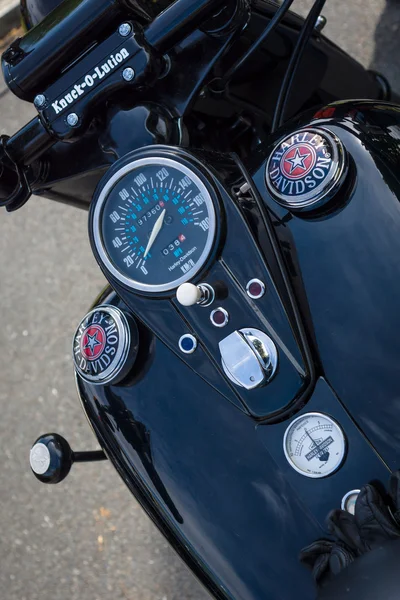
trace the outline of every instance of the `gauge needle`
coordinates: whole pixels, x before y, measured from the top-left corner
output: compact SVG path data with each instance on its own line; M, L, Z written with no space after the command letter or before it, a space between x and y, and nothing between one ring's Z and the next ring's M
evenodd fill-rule
M306 433L313 443L318 452L318 456L324 455L323 454L323 450L320 450L320 445L322 444L317 444L313 439L305 427L304 429Z
M145 259L154 242L162 227L165 214L166 213L166 209L164 209L160 215L155 223L150 236L147 246L145 250L144 257Z

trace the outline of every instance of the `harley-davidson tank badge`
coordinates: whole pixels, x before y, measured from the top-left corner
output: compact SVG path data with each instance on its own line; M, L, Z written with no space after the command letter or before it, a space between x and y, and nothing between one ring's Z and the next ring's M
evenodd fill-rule
M315 208L317 204L329 200L341 184L345 175L347 162L344 148L339 139L331 132L318 128L307 128L298 131L284 138L274 149L268 160L266 168L266 183L269 190L278 203L290 209L300 209Z
M74 336L73 345L73 357L76 370L81 377L92 384L105 384L116 383L124 377L132 366L137 351L138 333L133 319L128 319L120 309L111 306L101 305L87 314L81 322Z

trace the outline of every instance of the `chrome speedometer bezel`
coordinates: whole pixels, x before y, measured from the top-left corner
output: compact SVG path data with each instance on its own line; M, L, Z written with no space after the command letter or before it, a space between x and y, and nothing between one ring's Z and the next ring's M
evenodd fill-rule
M146 157L135 159L118 169L105 184L97 198L93 213L92 222L93 241L100 260L109 273L127 287L141 292L154 293L168 292L174 290L184 283L193 279L203 267L207 261L213 248L217 227L216 210L210 191L195 170L179 160L163 156L152 155ZM115 266L109 257L104 245L102 237L102 220L104 207L110 192L125 175L137 169L149 165L159 165L177 169L185 175L189 176L204 196L205 203L207 207L209 219L209 226L206 244L195 266L189 272L174 280L164 284L153 285L140 282L128 277Z

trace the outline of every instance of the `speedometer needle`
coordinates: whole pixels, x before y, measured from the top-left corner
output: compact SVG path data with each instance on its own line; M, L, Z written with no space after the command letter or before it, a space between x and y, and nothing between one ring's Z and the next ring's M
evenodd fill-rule
M166 209L164 209L160 215L155 223L148 242L146 249L145 250L144 257L145 259L152 246L162 227L165 214L166 213Z

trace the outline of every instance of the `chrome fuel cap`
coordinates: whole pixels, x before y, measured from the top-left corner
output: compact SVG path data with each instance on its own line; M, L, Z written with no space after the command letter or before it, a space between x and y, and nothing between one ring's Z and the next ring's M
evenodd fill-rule
M348 162L347 154L339 138L332 132L322 128L310 127L296 131L279 142L272 151L266 166L265 176L267 188L273 197L279 204L291 210L308 210L317 208L332 198L342 184L346 175Z
M244 328L233 332L219 342L219 347L221 355L221 361L224 372L233 383L248 390L264 385L272 379L275 373L278 363L278 355L276 347L273 341L263 332L257 329L251 328Z
M116 307L105 305L101 305L88 313L78 326L73 339L73 356L75 368L80 377L90 383L99 385L119 383L128 373L135 362L138 349L138 332L136 324L133 319Z

